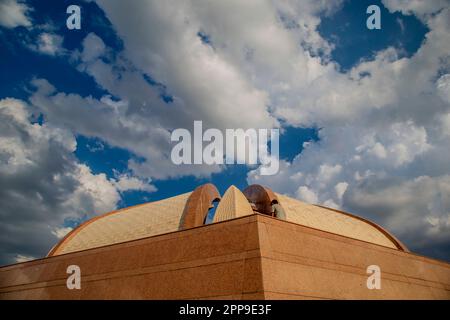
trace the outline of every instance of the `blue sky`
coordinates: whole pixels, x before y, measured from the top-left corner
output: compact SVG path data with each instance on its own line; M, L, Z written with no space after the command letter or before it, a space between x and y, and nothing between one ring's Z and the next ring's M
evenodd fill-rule
M426 29L415 17L396 14L389 14L380 1L352 1L345 4L342 10L331 16L324 19L318 29L321 35L332 42L336 40L336 48L332 53L332 58L337 61L344 71L350 68L361 59L370 59L376 51L384 49L392 45L401 47L407 56L413 54L423 40ZM29 95L27 88L32 78L44 78L57 85L57 90L98 98L107 93L98 86L93 79L85 73L77 71L67 57L50 57L30 50L21 43L21 38L30 35L24 27L12 30L2 30L2 42L6 44L0 55L2 73L0 85L0 97L15 97L26 100ZM81 30L68 30L65 25L67 17L65 10L73 1L59 1L50 5L44 1L29 1L30 6L34 8L32 15L37 23L44 24L50 21L55 25L57 33L64 36L63 46L69 50L81 49L82 41L87 34L93 32L102 38L105 43L117 52L123 51L123 44L103 12L95 3L81 3L82 7L83 26ZM158 191L152 193L136 191L125 192L122 196L121 207L164 198L191 190L202 183L213 182L222 194L231 183L240 188L245 188L248 167L232 165L220 174L215 174L210 178L197 179L193 177L171 180L155 181ZM109 177L113 177L113 170L123 172L127 170L127 162L134 155L126 150L110 146L106 143L93 137L80 136L77 137L78 146L75 155L83 162L89 165L94 173L106 173ZM302 151L303 142L318 140L317 128L298 128L287 126L280 139L280 158L291 160ZM372 31L364 28L366 20L365 8L371 4L378 4L383 10L383 29ZM91 151L97 142L102 144L102 150ZM405 28L403 32L396 19L402 19Z
M26 100L29 96L29 82L34 78L44 78L57 85L59 91L75 93L85 96L92 96L98 98L107 93L98 86L93 79L86 74L77 70L67 57L53 57L34 52L25 47L17 36L17 31L25 37L30 32L23 27L17 30L2 30L2 39L6 45L0 54L2 73L0 91L0 97L14 97ZM57 27L57 33L64 35L64 42L63 46L69 50L81 49L81 42L87 34L93 32L100 36L106 44L118 52L123 51L123 45L102 11L95 3L82 3L83 16L83 28L79 30L68 30L65 25L67 14L60 14L73 2L67 1L60 1L51 6L41 1L29 1L30 5L35 9L33 15L39 23L44 24L50 21ZM208 182L214 183L222 194L232 183L242 189L247 186L246 177L248 169L245 165L233 165L220 174L213 174L211 178L184 177L183 179L155 181L158 191L152 193L136 191L130 191L123 194L119 207L125 207L144 202L162 199L175 195L193 190L196 186ZM114 176L113 171L127 172L127 163L130 158L136 156L125 149L110 146L105 142L93 137L78 135L77 140L77 149L74 153L80 161L89 165L94 173L105 173L110 177ZM318 140L316 128L301 128L287 127L280 140L280 157L291 160L296 155L301 152L303 142ZM100 150L93 151L98 144L102 146Z
M364 0L360 1L349 1L345 3L343 9L331 16L323 19L318 29L319 33L326 39L337 44L332 56L336 60L344 71L352 67L362 59L372 59L374 54L379 51L391 46L401 49L402 54L408 57L414 54L419 48L427 31L427 27L420 22L415 16L409 15L404 15L398 12L390 13L380 1L374 1ZM361 15L369 6L374 4L379 6L381 10L382 26L380 30L375 29L371 30L361 27L366 24L366 20L369 15Z
M0 99L13 98L26 103L32 115L30 121L67 130L76 140L76 149L71 152L74 163L87 165L92 176L104 175L107 181L119 181L120 176L134 177L152 187L118 189L119 196L112 205L118 208L165 198L192 190L204 182L213 182L223 194L231 183L242 189L256 180L253 168L242 165L229 165L218 172L213 170L202 176L183 174L158 173L157 159L140 152L142 145L135 146L136 140L129 140L129 148L125 136L92 128L80 129L57 111L42 106L39 101L54 101L56 93L77 96L82 101L99 101L108 96L112 104L139 98L123 92L133 92L119 79L132 75L142 80L149 92L156 92L157 100L147 102L163 109L154 116L170 131L173 124L186 119L163 118L181 106L192 111L192 117L215 123L212 115L193 104L200 95L195 86L184 88L176 68L171 68L175 60L165 60L162 50L184 40L172 35L171 24L178 27L176 19L161 22L150 14L146 28L142 32L150 45L133 40L132 27L117 11L120 5L79 1L27 1L20 2L27 7L26 17L32 25L0 26ZM237 72L240 78L255 88L250 99L264 99L260 120L263 127L274 122L281 127L280 152L283 173L273 179L263 176L261 181L293 196L356 211L381 223L398 227L390 216L374 216L375 208L355 204L355 196L361 189L361 179L366 179L364 186L378 183L386 189L403 186L421 176L437 179L447 174L444 169L434 174L415 163L399 164L400 169L367 160L365 166L352 167L351 161L336 154L334 162L322 155L335 152L350 153L344 145L340 150L327 144L334 139L357 149L368 140L353 141L364 134L379 140L389 156L390 137L383 137L384 127L395 128L397 124L406 131L423 128L431 137L432 119L419 118L420 108L411 107L410 115L397 108L404 100L387 101L390 96L380 99L380 103L368 100L366 110L356 96L348 105L357 116L342 115L347 105L323 107L321 96L310 97L309 93L322 85L319 80L310 88L301 86L302 76L274 71L278 57L259 43L255 44L232 33L226 23L214 23L214 10L210 10L212 18L201 12L192 19L201 29L194 33L208 49L201 49L206 58L215 55ZM446 11L439 7L426 13L414 8L401 9L392 5L388 8L380 1L345 1L319 8L307 1L303 10L302 5L277 17L275 8L273 22L280 18L309 22L309 33L316 37L309 37L300 29L283 31L291 34L273 42L280 45L280 55L290 50L302 50L302 42L306 43L311 53L301 52L301 56L316 64L323 74L316 79L328 79L326 93L336 90L337 102L356 92L350 88L356 80L367 85L383 83L373 73L390 65L392 60L413 59L420 48L425 45L426 34L430 32L429 24L437 28L432 19ZM326 190L314 179L281 185L288 177L303 176L330 167L347 173ZM114 86L94 68L94 63L82 58L91 49L85 47L85 39L90 38L106 47L95 63L108 66L116 76ZM82 30L67 30L65 9L71 4L79 4L82 9ZM367 16L365 10L371 3L381 7L382 30L369 30L365 27ZM37 44L44 32L62 40L51 55ZM66 215L62 227L71 227L90 216L86 210L74 216ZM442 250L434 252L426 242L410 242L423 252L446 258ZM44 89L33 82L37 79L44 79L54 87L54 95L45 97ZM327 195L340 182L347 190L337 199ZM382 180L382 173L401 176L401 169L404 175L395 184ZM448 61L440 59L439 72L432 81L447 73ZM352 131L355 123L376 122L372 135L365 131L369 126L362 125ZM255 21L266 21L266 10L257 8ZM220 83L236 84L217 72L212 75ZM241 46L247 50L248 67L238 55ZM212 100L222 101L222 97L210 88ZM440 247L449 245L442 235L436 240ZM136 2L130 10L130 19L140 19L132 12L139 6ZM157 64L151 65L157 55L166 69ZM434 110L446 110L440 99ZM284 83L290 89L277 91L279 83ZM382 54L388 55L395 51L395 58L383 59ZM381 172L376 179L366 173L377 171ZM387 105L385 114L378 113L382 105ZM363 178L350 182L357 172ZM34 255L36 251L30 250L23 255ZM384 117L397 120L392 125ZM438 92L423 90L437 97ZM410 235L399 236L409 242ZM400 89L403 79L399 77L397 81ZM360 79L355 80L352 73L359 74ZM292 42L284 47L285 38ZM156 4L155 11L164 10ZM416 126L411 129L408 120ZM414 154L413 159L423 156Z

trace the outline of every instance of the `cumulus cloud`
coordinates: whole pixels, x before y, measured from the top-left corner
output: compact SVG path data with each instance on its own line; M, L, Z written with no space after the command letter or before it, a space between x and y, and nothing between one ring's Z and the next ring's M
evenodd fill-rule
M345 205L356 212L364 212L367 217L376 220L381 221L395 231L396 235L416 250L428 253L436 257L447 258L450 240L450 175L437 177L421 176L411 179L403 179L396 177L366 180L365 183L351 186L349 191L345 195Z
M335 206L367 217L383 225L400 237L412 250L444 259L449 259L448 219L450 215L448 184L449 167L445 163L450 160L450 144L448 138L449 92L448 81L450 38L448 32L450 17L450 9L435 2L410 2L392 1L387 5L392 11L399 10L406 14L417 14L430 29L418 51L411 58L400 58L395 49L389 48L377 53L373 59L361 62L347 73L338 72L338 68L318 67L322 75L310 82L290 86L299 98L297 103L291 102L287 94L284 104L274 107L274 112L288 123L298 126L318 126L322 128L319 133L320 141L306 146L302 153L291 162L284 161L279 175L271 178L259 176L255 170L249 173L247 180L272 186L276 190L310 201L316 200L324 205ZM333 62L329 62L327 67L333 66ZM368 77L360 77L365 72Z
M121 174L117 177L117 181L114 182L117 189L121 192L132 190L144 191L149 192L153 192L157 190L156 187L150 184L151 180L145 181L136 177L131 176L127 174Z
M135 174L145 177L160 179L185 175L205 176L223 169L218 166L173 166L170 160L170 131L177 128L191 129L194 120L202 120L204 128L270 128L279 125L277 119L271 115L269 106L274 102L271 97L275 91L287 84L302 79L291 75L304 70L312 70L307 78L317 77L315 66L321 63L321 59L311 57L309 51L316 51L329 44L312 31L321 21L313 15L321 13L329 14L338 8L342 1L324 2L308 1L306 13L293 2L278 8L269 2L250 2L236 13L237 2L204 5L198 2L186 2L182 7L156 1L141 2L133 1L126 4L120 1L98 1L126 45L124 51L113 57L101 38L91 33L83 40L83 49L73 56L79 59L78 69L91 75L101 87L121 101L115 101L105 98L100 101L71 94L58 93L50 89L51 96L41 89L32 98L33 104L43 110L50 122L63 123L79 133L100 138L112 145L128 149L144 161L130 160L129 167ZM286 19L294 19L295 13L302 13L296 24L304 18L309 20L291 32L285 28ZM296 43L306 32L309 37L302 42L309 49L305 55ZM204 30L211 37L211 43L204 44L198 34ZM162 102L161 94L170 94L170 103ZM87 105L86 113L70 105ZM158 80L158 84L149 84L148 77ZM165 36L161 37L157 30L164 30ZM233 20L224 18L238 14ZM103 119L101 127L95 119ZM131 13L135 19L128 19ZM294 72L290 64L295 65ZM280 59L286 63L279 64ZM93 118L92 113L99 115Z
M20 26L31 27L31 21L28 14L31 10L25 3L24 1L18 0L0 0L0 26L8 28L14 28Z
M82 44L83 48L81 58L83 62L90 62L95 60L101 57L105 54L106 48L105 44L104 44L103 40L93 33L89 33L84 39Z
M162 102L157 94L157 90L151 86L139 75L130 71L120 78L118 86L123 86L132 91L123 99L132 99L116 101L109 96L105 96L98 100L91 97L82 97L77 94L58 92L54 86L44 79L35 79L32 83L37 89L30 98L33 105L44 114L47 121L66 128L72 132L101 139L110 145L128 150L135 156L130 160L129 167L133 174L149 179L154 178L158 179L188 175L204 176L222 170L217 166L203 166L199 168L194 165L177 166L172 163L170 156L171 149L170 130L163 126L164 121L158 122L163 113L167 116L167 122L177 119L176 111ZM151 97L150 101L156 101L156 104L134 110L132 108L137 108L135 99L139 99L143 96ZM166 109L157 111L158 105ZM185 123L185 127L189 128L193 125ZM104 64L108 69L113 67ZM134 91L137 95L131 95ZM146 99L144 103L150 103Z
M407 186L420 177L436 181L449 173L445 163L450 157L447 135L449 108L447 80L449 43L449 8L439 1L425 4L419 1L385 1L388 10L417 15L430 30L418 51L411 58L402 58L395 48L388 48L376 53L373 59L363 60L345 74L331 56L333 45L321 37L317 30L322 16L332 14L341 7L343 1L288 1L275 4L269 1L247 2L236 10L237 3L232 1L206 4L200 1L188 1L179 6L155 1L139 2L103 1L99 3L124 43L124 52L109 63L104 58L108 58L108 50L98 36L90 35L86 38L79 69L88 73L105 89L120 99L114 110L126 111L127 119L151 120L161 125L158 132L166 137L171 129L188 126L194 120L204 120L208 127L277 127L280 120L287 125L306 127L320 127L320 142L309 144L292 162L280 161L280 173L274 177L264 177L256 170L249 172L248 181L269 185L274 189L303 199L349 210L372 218L397 234L414 249L425 252L438 243L424 231L431 221L436 234L442 232L445 217L429 217L429 211L413 211L419 208L414 201L405 204L411 216L399 214L397 218L414 220L407 232L423 235L425 245L406 237L400 223L394 223L395 210L383 210L381 197L372 202L375 215L367 208L356 207L351 195L357 190L374 191L363 187L377 181L381 189L389 187L408 192ZM191 168L172 170L171 166L161 166L161 160L167 157L166 144L160 144L145 151L134 142L127 147L147 161L128 164L135 174L145 177L159 178L193 173ZM173 98L169 108L160 101L161 87L148 85L143 79L143 74L159 81ZM62 98L76 99L70 95L56 94L50 98L55 105L54 110L46 110L51 118L68 100ZM126 142L98 132L91 132L109 143L125 146ZM33 102L39 106L38 95ZM154 145L148 139L146 147ZM93 128L85 125L87 133ZM444 204L442 213L448 211Z
M53 56L64 53L65 51L62 46L63 41L63 37L59 35L52 33L46 32L42 32L37 38L34 44L28 44L29 48L37 52L47 55Z
M438 92L442 99L447 102L450 103L450 74L444 74L437 80L436 84Z
M318 202L318 196L306 186L300 186L297 190L296 196L300 199L304 201L309 203L314 204Z
M422 0L382 0L385 7L391 12L399 11L406 15L414 14L426 22L429 17L429 15L437 12L440 10L448 7L448 1L446 0L420 1Z
M182 117L177 117L185 126L195 120L203 120L206 126L217 128L246 128L259 126L271 127L277 123L268 112L268 101L266 93L254 87L235 65L229 62L210 46L203 44L198 34L203 26L195 11L201 8L201 3L189 3L178 5L156 1L131 1L127 3L120 1L98 1L99 5L103 8L125 45L125 56L137 67L145 73L167 86L181 107ZM165 35L161 37L160 30L164 30ZM129 19L131 13L134 18Z
M62 239L65 236L71 231L74 229L71 227L57 227L50 232L58 238L58 239Z
M302 152L291 161L281 160L279 175L269 177L260 175L258 170L249 171L248 182L265 184L275 190L307 201L343 209L370 218L391 230L413 250L449 260L449 196L450 128L450 57L450 11L445 1L416 1L388 0L382 1L390 11L417 16L429 29L421 46L410 58L402 57L395 48L389 47L362 61L345 73L332 58L333 44L321 37L317 30L323 16L330 15L340 9L343 1L244 1L188 1L175 5L171 2L99 0L99 4L124 44L123 52L113 52L98 35L91 33L83 41L81 50L73 53L71 60L79 71L87 73L109 94L99 99L67 92L59 92L56 85L44 79L34 79L30 105L44 114L45 125L33 125L24 120L11 136L17 137L1 144L5 161L19 188L19 177L31 166L47 168L41 182L5 196L4 203L18 205L15 196L33 195L30 199L35 217L29 226L36 224L42 238L49 243L69 230L63 224L64 217L75 218L112 208L122 193L130 189L152 191L151 181L186 175L207 176L224 168L215 166L174 166L170 160L170 132L177 128L192 128L193 120L202 120L205 128L271 128L280 126L319 127L319 142L307 144ZM128 164L129 173L110 179L100 173L96 175L73 158L74 134L95 137L111 145L129 150L134 156ZM55 148L54 166L32 157L43 157L42 145ZM47 214L57 210L60 214L53 225L48 223ZM58 183L51 194L44 181L52 181L58 176ZM17 245L10 244L7 250L9 257L17 255ZM28 136L17 134L32 129L42 134ZM19 254L35 256L38 249L33 249ZM14 123L29 116L16 113ZM76 196L67 197L68 190Z
M18 263L30 261L36 259L35 257L29 256L20 255L16 255L14 259L15 262Z
M149 184L141 184L131 177L115 179L108 179L105 174L93 174L89 167L78 162L72 153L76 148L76 141L73 135L65 129L58 128L46 123L40 124L31 122L31 108L25 102L15 99L1 99L0 104L0 205L1 209L0 214L0 260L2 264L18 261L24 261L23 257L43 257L62 235L70 230L65 225L66 221L79 222L94 215L115 209L120 199L120 191L136 188L149 191L153 190Z

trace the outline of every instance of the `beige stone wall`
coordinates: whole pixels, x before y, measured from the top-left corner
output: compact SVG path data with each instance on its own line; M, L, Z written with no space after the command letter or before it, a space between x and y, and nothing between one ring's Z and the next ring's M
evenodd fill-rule
M218 223L119 244L56 256L0 268L0 299L220 299L440 299L450 299L450 264L369 243L348 238L265 216L255 214ZM81 290L67 290L66 285L66 267L72 264L80 266L82 275ZM366 286L366 267L372 264L380 266L382 273L381 290L369 290Z
M259 239L261 248L263 278L265 295L266 299L450 299L450 264L417 255L339 236L269 218L260 219L259 230ZM381 290L368 290L366 283L368 275L366 271L368 265L378 265L381 270Z
M256 219L245 218L191 229L115 245L62 255L0 268L0 299L242 299L263 298ZM67 290L66 285L66 267L76 263L81 269L81 290Z

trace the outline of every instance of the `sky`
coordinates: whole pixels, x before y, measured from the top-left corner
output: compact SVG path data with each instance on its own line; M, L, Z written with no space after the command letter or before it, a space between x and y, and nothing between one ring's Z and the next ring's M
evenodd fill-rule
M450 6L447 0L319 1L182 1L133 0L63 1L0 0L0 265L43 257L57 241L80 223L102 213L140 203L162 199L189 191L206 182L215 183L222 195L232 183L242 190L249 184L258 183L300 200L344 210L372 220L391 231L414 252L450 262L450 54ZM194 120L202 120L204 128L280 128L280 169L277 175L264 176L255 165L174 165L171 161L171 132L178 128L192 129ZM74 4L81 7L81 30L69 30L66 25L68 6ZM373 3L381 8L381 29L368 30L366 8Z

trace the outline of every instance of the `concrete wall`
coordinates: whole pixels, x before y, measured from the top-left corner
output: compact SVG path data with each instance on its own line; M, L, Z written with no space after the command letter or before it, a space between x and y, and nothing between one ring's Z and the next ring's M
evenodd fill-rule
M219 223L115 245L47 258L0 268L0 299L208 299L312 299L450 299L450 264L313 229L262 215L253 215ZM72 264L80 265L82 276L81 290L67 290L66 285L66 267ZM366 267L372 264L379 265L382 273L381 290L369 290L366 286Z

